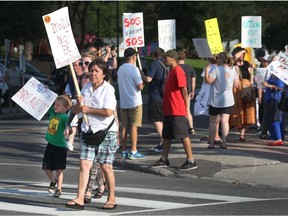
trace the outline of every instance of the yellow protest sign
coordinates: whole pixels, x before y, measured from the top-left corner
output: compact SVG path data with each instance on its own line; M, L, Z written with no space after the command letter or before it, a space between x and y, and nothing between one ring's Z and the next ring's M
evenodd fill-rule
M214 19L205 20L206 35L209 46L211 50L212 54L217 54L221 52L223 52L223 46L221 40L220 32L219 30L217 18L212 18Z

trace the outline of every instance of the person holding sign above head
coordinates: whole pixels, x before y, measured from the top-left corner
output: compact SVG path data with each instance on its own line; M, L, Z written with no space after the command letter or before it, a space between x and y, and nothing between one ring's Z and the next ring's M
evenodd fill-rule
M239 142L246 142L245 136L245 132L246 128L250 125L256 125L256 100L254 90L252 87L253 79L253 69L249 62L244 60L245 54L248 52L243 48L237 47L232 50L232 55L234 59L234 66L237 71L239 75L240 85L233 89L234 95L235 104L233 113L230 116L230 126L239 128L240 133ZM241 94L245 91L242 89L251 90L248 94L247 92L248 97L242 97L247 94Z
M89 173L94 161L98 160L106 180L109 192L106 203L104 204L103 209L112 209L116 208L115 187L115 178L113 168L113 163L116 151L118 149L117 140L117 135L118 127L116 122L114 113L117 102L116 99L114 87L108 82L109 78L109 72L106 63L100 59L96 59L90 63L88 68L89 72L90 82L85 85L81 91L82 96L77 96L77 104L72 109L75 114L81 112L88 118L82 122L81 126L80 149L80 168L78 186L78 192L76 198L67 202L65 207L80 210L84 210L84 198L86 189L89 179ZM105 130L106 128L108 131L103 141L98 146L92 137L88 143L89 135L95 138L94 134L101 130Z
M164 85L163 110L164 117L163 122L163 130L162 134L163 140L163 148L162 157L151 167L166 167L170 165L168 158L172 139L180 139L183 144L187 158L186 162L178 169L183 170L187 170L196 169L198 166L194 160L192 152L192 148L190 139L188 134L187 117L187 112L189 101L188 94L186 84L186 77L185 73L182 68L178 64L178 55L177 51L173 50L168 50L164 55L164 64L171 68L166 79L165 86Z
M63 174L64 169L66 169L66 163L67 153L65 136L66 136L71 132L66 130L67 120L68 122L68 115L65 113L72 107L72 103L69 97L65 95L61 95L56 98L54 105L49 108L48 113L50 116L49 120L48 129L45 137L48 142L44 155L42 167L42 170L44 170L50 181L50 185L48 188L48 193L54 193L54 197L60 197L62 192ZM57 177L54 177L53 173L54 169L56 171Z
M120 98L121 120L121 124L122 128L121 132L122 156L123 160L129 158L130 160L143 158L146 156L137 151L138 127L142 127L142 98L141 91L143 90L144 86L139 69L135 66L137 59L138 52L136 50L130 47L124 50L124 55L126 63L120 66L118 73L118 82ZM131 153L128 154L127 145L127 128L130 127L131 147Z

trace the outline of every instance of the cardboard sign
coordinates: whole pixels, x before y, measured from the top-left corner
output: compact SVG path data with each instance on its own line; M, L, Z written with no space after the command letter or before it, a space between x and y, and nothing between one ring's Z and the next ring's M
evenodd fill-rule
M261 38L262 22L262 17L260 16L242 16L241 33L241 39L242 47L261 48L262 46Z
M124 46L125 48L130 47L143 47L145 46L144 37L144 30L143 13L133 13L135 14L129 13L124 13L122 18L123 24L123 36Z
M33 77L29 79L29 80L12 98L12 100L20 106L27 112L35 118L40 121L42 118L46 113L57 97L57 94L47 88L36 79Z
M197 53L198 57L203 58L212 58L213 56L211 52L210 48L208 44L208 42L206 38L193 38L192 40Z
M288 85L288 56L283 53L279 53L277 56L277 60L275 61L273 61L268 65L267 70L268 70L275 75L284 82Z
M217 18L213 18L205 21L206 33L207 40L212 53L213 54L217 54L221 52L223 52L223 46L221 40L220 32L219 30Z
M176 24L175 20L158 20L158 35L159 47L161 47L166 52L167 50L176 49Z
M57 69L71 64L77 60L81 58L81 56L78 50L73 34L71 27L68 10L68 7L64 7L52 13L42 16L43 20L49 40L52 51L55 64Z

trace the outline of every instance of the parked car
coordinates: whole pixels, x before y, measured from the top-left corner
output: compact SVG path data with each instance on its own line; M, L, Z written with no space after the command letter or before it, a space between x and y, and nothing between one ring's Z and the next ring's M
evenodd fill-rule
M25 84L31 77L33 77L43 84L47 85L49 88L51 90L55 92L56 92L56 86L53 80L49 79L47 82L48 76L46 73L43 73L37 68L28 62L26 62L26 71L24 74L24 80ZM20 63L19 59L13 58L9 58L6 63L6 69L8 70L12 61L15 61L17 64L18 69L20 69ZM5 65L5 59L4 57L0 57L0 64L2 64L1 68L2 67L4 67L5 69L4 63Z

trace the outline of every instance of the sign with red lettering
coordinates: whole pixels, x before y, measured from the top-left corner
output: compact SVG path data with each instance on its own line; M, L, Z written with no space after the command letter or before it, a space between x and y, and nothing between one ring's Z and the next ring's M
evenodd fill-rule
M125 48L130 47L143 47L145 46L144 37L144 30L143 17L143 13L133 13L135 14L129 13L124 13L122 19L123 17L123 36L124 46Z
M20 106L27 112L35 118L40 121L44 115L45 115L49 108L54 102L57 97L57 94L47 88L36 79L33 77L29 79L29 80L12 98L12 100Z
M82 57L80 54L75 41L72 30L69 17L68 7L64 7L52 13L42 16L43 20L49 40L52 51L55 64L57 69L71 64Z
M159 47L160 47L166 51L172 49L176 49L176 24L175 20L158 20L158 33Z

